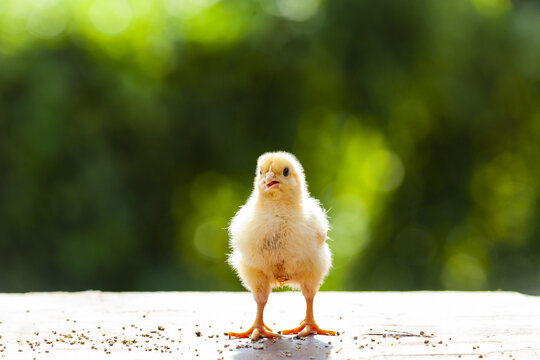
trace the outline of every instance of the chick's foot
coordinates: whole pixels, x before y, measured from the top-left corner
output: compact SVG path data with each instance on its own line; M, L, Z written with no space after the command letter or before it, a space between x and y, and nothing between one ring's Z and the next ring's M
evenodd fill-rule
M253 340L258 340L261 336L269 338L281 337L281 335L272 332L272 330L263 323L262 325L254 325L249 329L247 331L238 333L234 332L229 332L228 334L229 338L233 337L238 338L249 338Z
M299 324L301 325L297 327L289 330L284 330L279 333L286 335L297 334L297 337L304 337L311 334L328 335L336 336L336 332L334 331L321 329L315 322L309 322L309 323L304 320Z

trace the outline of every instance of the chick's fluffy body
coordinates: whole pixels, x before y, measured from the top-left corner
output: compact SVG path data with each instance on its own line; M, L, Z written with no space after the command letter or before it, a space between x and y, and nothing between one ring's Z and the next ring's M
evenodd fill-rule
M315 293L326 275L331 265L331 254L327 244L328 221L325 213L317 201L309 196L301 164L293 155L281 152L263 154L259 159L254 189L246 204L235 215L229 228L231 246L233 251L229 258L230 263L238 273L245 287L254 292L284 285L300 289L304 292ZM273 174L279 185L268 186L268 172ZM283 170L289 168L290 174L284 177Z

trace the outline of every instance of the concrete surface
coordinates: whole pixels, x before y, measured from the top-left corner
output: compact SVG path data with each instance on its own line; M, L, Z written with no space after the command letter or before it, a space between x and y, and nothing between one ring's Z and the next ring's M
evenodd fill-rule
M224 332L246 330L254 321L255 305L250 293L194 292L112 293L90 291L78 293L50 293L0 294L0 359L279 359L283 358L302 359L540 359L540 298L516 293L493 292L322 292L315 297L315 316L321 328L339 331L339 336L311 336L302 340L289 336L279 339L263 339L256 342L228 338ZM275 331L296 327L304 317L305 301L299 292L278 292L271 294L265 313L265 323Z

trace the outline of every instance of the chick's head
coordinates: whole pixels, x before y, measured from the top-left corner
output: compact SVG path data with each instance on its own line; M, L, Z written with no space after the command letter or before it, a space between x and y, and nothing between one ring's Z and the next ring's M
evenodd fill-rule
M305 190L305 183L303 169L298 160L291 154L284 152L273 152L271 153L266 153L260 156L257 163L257 172L255 180L255 185L261 197L275 199L289 198L288 199L300 198Z

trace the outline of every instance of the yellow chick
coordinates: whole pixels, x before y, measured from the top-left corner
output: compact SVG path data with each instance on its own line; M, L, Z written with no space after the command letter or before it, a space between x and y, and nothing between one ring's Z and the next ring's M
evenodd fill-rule
M272 288L280 287L286 284L293 288L301 290L306 300L306 315L299 327L281 332L283 334L296 334L301 337L311 334L335 335L334 331L320 329L315 322L313 312L313 303L314 297L331 265L331 254L326 241L329 224L325 213L316 199L310 197L301 164L294 155L284 152L263 153L258 159L253 191L247 202L236 214L232 220L229 228L231 252L229 262L237 272L244 286L252 292L257 306L256 318L250 329L242 333L228 332L229 337L257 339L262 336L269 337L280 337L263 323L263 312Z

